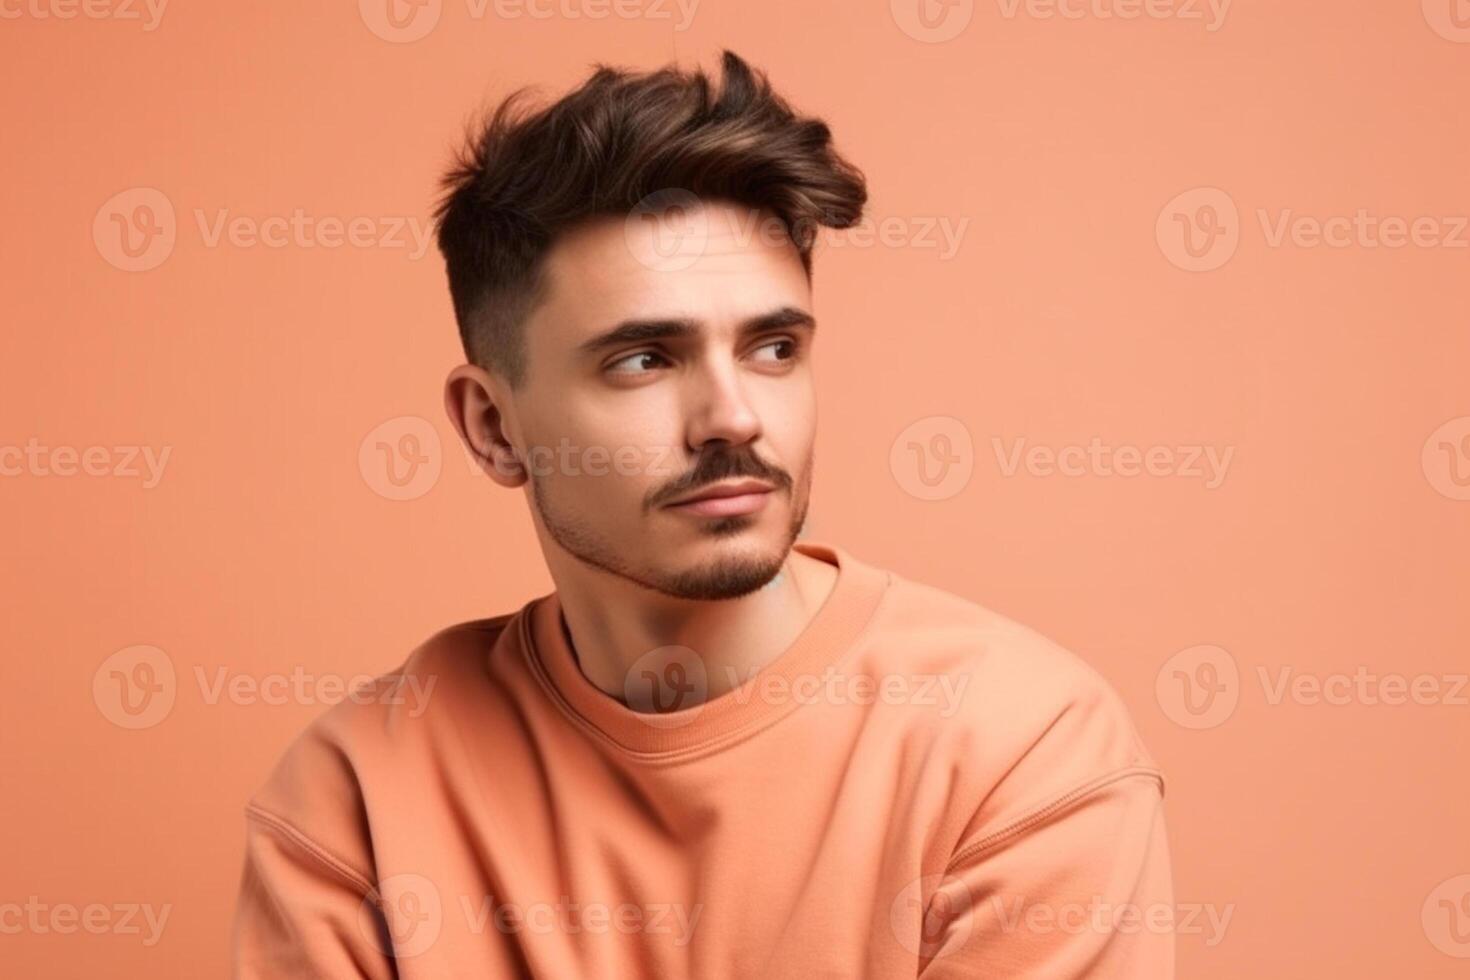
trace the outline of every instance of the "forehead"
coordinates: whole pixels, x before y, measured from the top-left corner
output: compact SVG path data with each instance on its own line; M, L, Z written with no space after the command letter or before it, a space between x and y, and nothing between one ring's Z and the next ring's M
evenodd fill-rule
M713 331L721 331L745 319L784 306L810 311L810 288L798 251L771 212L718 202L670 213L596 217L559 236L546 258L547 296L532 315L527 338L534 353L563 354L588 337L624 319L680 316L702 321Z

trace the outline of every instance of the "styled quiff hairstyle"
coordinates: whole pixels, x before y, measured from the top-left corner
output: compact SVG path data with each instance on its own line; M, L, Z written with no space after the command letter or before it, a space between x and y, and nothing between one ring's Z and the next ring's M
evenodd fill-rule
M821 119L797 116L760 73L727 49L722 55L723 83L716 89L701 69L687 74L671 66L640 74L597 64L586 82L550 106L529 112L521 104L530 87L519 88L466 134L465 142L440 182L444 193L434 212L438 245L444 257L460 336L469 362L503 376L514 390L527 377L525 321L545 293L544 260L558 234L590 216L629 214L651 194L677 189L702 201L719 199L775 213L798 249L809 280L816 227L847 228L860 220L867 195L863 174L831 149L829 128Z

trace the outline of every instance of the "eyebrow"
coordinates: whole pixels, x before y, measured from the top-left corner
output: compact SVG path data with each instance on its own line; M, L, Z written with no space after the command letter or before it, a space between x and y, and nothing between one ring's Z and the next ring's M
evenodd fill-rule
M580 355L596 354L620 346L664 339L691 339L699 334L699 321L689 318L636 318L622 321L610 329L596 335L578 345L577 350ZM816 327L815 319L806 312L791 306L783 306L773 311L743 320L737 329L738 335L742 337L778 329L800 328L813 333Z

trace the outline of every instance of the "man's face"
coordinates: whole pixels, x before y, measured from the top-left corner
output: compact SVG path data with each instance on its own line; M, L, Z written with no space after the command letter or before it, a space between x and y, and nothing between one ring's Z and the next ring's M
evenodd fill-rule
M596 219L559 238L547 258L548 296L526 322L528 377L512 408L519 445L530 468L529 496L540 530L581 561L668 595L709 600L743 595L766 584L778 573L804 522L810 490L816 421L809 286L796 246L778 234L773 216L731 204L709 203L683 215L684 226L649 215ZM725 482L762 482L771 492L726 501L723 505L679 506L673 502Z

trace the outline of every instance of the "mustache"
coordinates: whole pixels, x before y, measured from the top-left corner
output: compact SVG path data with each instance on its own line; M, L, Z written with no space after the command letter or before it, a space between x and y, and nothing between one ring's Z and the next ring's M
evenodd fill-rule
M658 506L664 502L731 478L742 477L765 480L779 490L790 488L791 478L781 469L767 465L751 452L722 452L701 456L696 462L695 468L687 475L667 485L656 493L650 501L650 506Z

